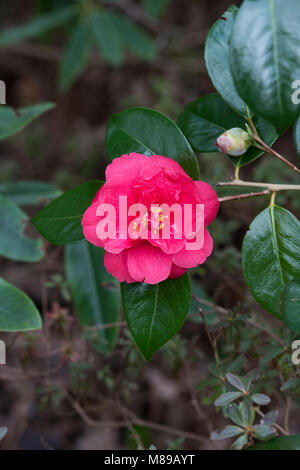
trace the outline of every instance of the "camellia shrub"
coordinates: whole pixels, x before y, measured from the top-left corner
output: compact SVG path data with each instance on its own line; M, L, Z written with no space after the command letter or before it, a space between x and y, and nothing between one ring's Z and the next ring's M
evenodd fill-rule
M112 162L107 166L105 182L97 180L86 182L60 195L33 217L32 223L41 235L54 245L65 245L65 270L74 303L82 325L93 326L99 322L118 325L122 305L129 329L143 357L150 361L154 353L180 330L189 312L191 297L190 269L209 261L213 248L213 240L209 232L209 225L218 215L219 205L228 201L256 197L268 197L266 207L251 223L242 243L242 267L245 280L255 300L268 312L286 324L295 339L300 332L300 223L296 216L276 203L277 192L290 191L296 198L300 189L300 168L272 147L279 137L293 126L295 147L300 160L300 8L298 0L244 0L240 8L233 6L214 24L208 34L205 47L206 66L216 92L199 98L186 106L175 122L155 110L139 107L127 109L111 116L107 125L106 148ZM227 369L215 368L213 387L222 376L221 393L215 403L234 424L226 427L221 433L212 433L212 440L236 436L235 448L239 449L254 443L254 439L265 441L275 436L276 413L266 414L262 423L255 424L256 406L269 404L269 397L255 391L256 370L242 377L233 374L233 367ZM258 158L279 159L299 180L299 184L243 180L240 176L241 169ZM213 153L212 166L218 150L226 155L232 163L232 178L228 181L217 182L214 189L199 172L196 153ZM111 352L119 332L116 327L99 330L97 348L102 353ZM279 442L269 441L269 448L299 446L299 438L292 442L293 436L283 436ZM232 389L223 388L226 381Z
M298 22L300 11L296 1L290 0L288 10L282 2L274 2L246 0L240 9L232 6L212 28L206 40L205 57L208 71L218 93L207 95L187 105L178 118L177 124L159 112L144 108L130 108L112 116L108 123L106 139L107 150L112 160L106 171L106 182L94 181L83 184L65 193L37 214L32 222L41 234L54 244L67 245L87 239L70 247L68 258L72 257L71 249L90 251L95 263L103 259L107 271L120 282L123 307L130 330L144 356L150 361L153 354L180 329L188 312L190 300L190 285L188 269L204 263L213 250L213 242L207 227L217 215L219 204L216 192L200 178L195 152L215 152L217 148L228 155L235 168L233 181L219 182L216 186L232 186L243 189L248 188L250 192L221 198L220 201L270 194L270 204L252 222L243 242L242 255L245 279L254 297L267 311L285 321L288 326L300 333L300 323L297 305L300 288L300 223L293 214L276 204L276 192L281 191L299 191L300 185L242 181L239 177L240 168L267 153L280 160L300 175L300 169L273 150L272 145L291 125L295 125L295 144L300 149L300 128L297 122L300 108L295 90L300 72L299 48L295 40L299 35ZM190 233L181 233L174 217L169 219L169 238L165 239L162 233L167 219L162 208L163 204L184 206L203 206L202 240L190 250L185 247ZM120 196L127 200L127 206L140 205L152 212L152 218L141 209L131 213L120 207ZM121 219L125 212L125 228L122 234ZM191 226L195 222L196 214L192 213ZM190 228L192 235L196 237L197 229ZM184 226L185 218L183 214L180 220Z

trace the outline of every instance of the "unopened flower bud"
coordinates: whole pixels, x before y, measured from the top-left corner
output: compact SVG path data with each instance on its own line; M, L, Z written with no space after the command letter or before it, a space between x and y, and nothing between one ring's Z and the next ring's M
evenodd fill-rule
M229 130L220 135L216 142L216 146L218 147L219 151L232 156L239 156L243 154L247 151L251 144L251 136L247 132L240 128L233 128Z

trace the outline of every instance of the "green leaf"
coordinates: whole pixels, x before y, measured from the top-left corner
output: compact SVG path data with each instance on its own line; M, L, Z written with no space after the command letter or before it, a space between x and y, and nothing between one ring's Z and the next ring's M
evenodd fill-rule
M265 424L270 426L274 424L276 421L278 417L278 410L272 410L264 415L263 419L261 421L262 424ZM282 391L282 388L281 389Z
M300 450L300 435L290 435L288 436L283 436L272 439L267 442L259 443L248 449L251 450Z
M72 6L57 10L53 12L41 15L36 17L31 21L23 25L11 28L4 31L0 35L0 46L5 46L14 44L18 42L37 37L56 27L63 25L76 15L79 9L75 6Z
M266 348L261 348L261 355L262 353L260 360L261 365L265 365L267 364L274 359L279 356L284 352L283 346L280 346L282 345L275 343L277 344L271 344L265 347Z
M85 19L79 22L71 34L60 65L59 76L59 83L62 90L68 89L74 82L87 66L89 59L91 47L91 26L87 17Z
M82 218L84 213L91 203L96 193L103 184L101 181L91 181L82 184L66 192L48 205L33 218L31 222L37 229L47 240L56 245L62 245L72 243L80 240L84 238L81 223Z
M245 360L245 358L243 355L239 355L241 356L238 356L231 362L227 368L227 371L230 372L234 372L240 370L244 364Z
M109 10L91 10L90 23L94 40L104 58L110 63L114 65L120 65L123 61L124 58L123 53L123 45L119 36L119 32L114 21L114 16Z
M247 434L245 434L239 437L239 438L235 440L231 447L232 450L242 450L242 449L248 442L248 438Z
M298 165L300 168L300 119L299 117L294 127L294 140L297 152L298 158Z
M300 333L300 277L298 277L287 283L284 291L283 298L283 319L287 326L297 333Z
M218 152L216 145L216 140L223 132L234 127L245 128L246 119L233 110L222 98L219 94L208 94L190 103L185 107L185 111L179 115L177 122L178 125L188 140L194 150L201 153L210 152ZM274 127L261 118L252 118L255 124L261 137L268 145L272 145L277 137ZM228 156L231 160L233 164L241 167L246 164L254 160L264 153L260 150L251 146L246 153L239 157Z
M244 0L234 24L231 42L230 56L235 85L239 94L249 106L255 114L263 117L272 123L280 133L286 129L295 122L300 112L300 104L294 104L291 99L293 92L292 83L300 78L300 50L298 46L300 39L300 12L298 0L287 0L283 2L274 0Z
M175 123L166 116L156 111L145 108L131 108L120 113L112 115L109 121L107 129L106 140L107 151L112 158L119 157L120 155L132 152L141 153L149 156L158 154L176 160L191 177L195 179L199 179L199 170L197 161L193 151L185 137Z
M24 292L0 278L0 331L14 332L19 331L25 331L41 329L42 325L41 319L38 311L33 303Z
M165 12L170 2L170 0L143 0L143 3L146 10L153 16L157 17L162 16Z
M270 403L271 401L271 400L267 395L260 393L256 393L252 395L250 397L253 402L259 405L266 405Z
M210 436L211 440L219 440L226 439L231 437L236 436L244 432L245 431L241 428L237 426L231 425L227 426L226 426L224 430L219 433L217 432L212 432Z
M7 433L8 429L5 427L0 427L0 441L4 438Z
M55 107L54 103L42 103L35 105L26 107L15 110L14 109L4 105L0 105L0 140L5 139L19 132L25 128L29 124L34 120Z
M245 424L243 420L243 416L239 408L236 403L232 403L228 408L227 412L228 416L229 419L239 426L243 426Z
M42 241L40 240L34 240L29 238L23 234L28 218L26 214L12 201L0 195L0 224L1 228L0 233L0 255L13 260L28 262L33 262L41 260L43 256Z
M214 403L216 407L217 406L225 406L231 403L242 396L242 393L240 392L226 392L217 398Z
M243 270L246 282L254 297L266 310L280 318L281 317L280 310L281 297L285 287L286 283L298 275L300 271L300 222L288 211L276 205L272 205L256 217L252 223L244 239L242 250L242 258Z
M232 5L212 27L207 35L205 47L205 59L208 72L215 87L225 101L238 112L243 115L245 115L246 107L245 102L241 99L236 90L230 68L229 45L229 41L232 33L234 22L238 12L238 8L236 6Z
M155 351L162 347L167 341L179 331L184 322L188 312L190 300L190 282L188 274L173 280L167 280L155 285L151 285L143 283L132 283L134 284L121 283L121 289L122 301L125 315L130 331L138 346L146 359L150 361Z
M10 199L14 202L21 205L28 205L37 204L54 199L61 195L61 191L57 187L56 185L50 183L35 181L13 181L15 182L3 183L0 184L0 194Z
M280 387L280 391L283 391L294 390L300 386L300 382L299 378L295 378L297 377L290 379L283 383L284 384Z
M120 295L119 286L111 275L107 273L103 263L104 255L104 250L91 244L84 240L66 247L65 256L65 266L66 274L73 300L80 322L83 326L96 327L100 327L110 323L114 323L120 320ZM90 339L101 353L108 353L113 349L119 329L116 326L104 329L96 329L90 333Z
M254 436L259 439L266 440L270 439L275 433L275 429L268 425L262 424L258 425L256 425L253 427L254 431Z
M253 424L255 419L255 411L253 407L251 405L248 400L245 400L240 402L238 407L240 412L244 427L248 427L248 426ZM228 407L228 413L230 408L231 407Z
M226 373L226 378L229 383L235 388L236 388L241 391L245 391L245 386L238 376L235 375L231 373Z
M125 16L116 12L112 12L111 17L115 24L115 28L118 30L121 41L134 55L143 60L148 61L154 60L156 56L156 50L154 42L149 34Z

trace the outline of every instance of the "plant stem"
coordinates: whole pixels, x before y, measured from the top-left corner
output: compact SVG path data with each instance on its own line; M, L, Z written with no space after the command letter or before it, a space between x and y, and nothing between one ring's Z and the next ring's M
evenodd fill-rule
M219 202L224 202L234 200L238 200L247 198L260 196L270 194L271 190L267 189L265 191L255 192L248 193L244 194L228 196L226 196L218 198Z
M268 189L275 192L279 191L292 190L300 190L300 185L282 184L275 184L259 182L255 182L245 181L238 179L234 179L234 180L226 182L221 182L215 183L215 186L231 186L252 187L260 187Z
M300 174L300 169L295 166L294 164L289 161L276 151L270 147L265 143L262 140L258 135L253 135L254 140L258 143L260 147L259 148L263 147L264 150L271 155L272 155L279 159L295 171L299 174Z
M279 159L299 174L300 174L300 169L298 168L293 164L276 151L266 144L260 137L250 115L248 107L246 105L246 109L247 119L250 125L251 129L251 133L253 138L257 144L256 147L274 156Z
M246 323L255 328L259 329L267 334L271 337L277 342L285 349L283 350L288 350L288 348L284 341L278 336L270 330L262 325L255 322L254 320L250 319L246 319L245 322ZM197 296L194 296L195 300L201 304L210 307L214 308L216 311L222 315L227 316L231 314L231 312L229 309L225 309L224 307L217 305L212 302L208 301Z
M237 166L236 165L235 172L235 179L238 180L239 178L239 168L241 167Z

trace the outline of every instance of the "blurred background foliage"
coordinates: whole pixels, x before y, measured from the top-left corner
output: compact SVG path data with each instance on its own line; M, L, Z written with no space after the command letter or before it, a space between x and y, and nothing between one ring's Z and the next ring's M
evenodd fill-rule
M228 411L214 408L214 400L226 391L226 373L231 371L242 376L256 367L261 375L254 391L269 395L272 402L255 411L258 420L267 411L278 411L278 421L286 432L299 433L300 378L297 368L291 364L291 333L253 301L241 274L241 243L251 220L267 205L267 197L223 203L218 217L211 226L215 249L207 263L192 271L193 292L190 316L181 333L171 340L147 365L137 350L122 319L118 324L120 335L113 350L108 354L99 353L100 332L80 325L72 301L63 261L63 249L45 244L45 258L34 265L9 262L0 258L1 276L27 292L41 311L45 327L40 333L1 335L8 345L9 364L0 370L0 422L10 430L1 444L3 448L34 449L93 449L148 448L152 445L159 449L229 448L230 441L209 440L210 433L228 424ZM204 41L210 27L230 5L231 1L189 0L101 0L27 0L23 2L12 0L0 4L0 79L7 83L7 105L17 108L42 102L56 102L56 109L35 121L27 130L1 143L0 166L0 185L25 180L49 182L62 191L92 179L104 179L105 168L109 161L104 142L106 125L110 115L130 106L147 106L162 112L175 119L187 103L213 90L203 60ZM293 183L293 173L278 161L265 156L239 171L242 179ZM201 179L211 183L229 178L233 173L232 164L223 154L198 155ZM291 160L295 158L291 132L287 132L275 147ZM300 212L300 199L279 193L276 200L293 212ZM253 443L257 436L241 439L242 444ZM29 216L38 210L29 203Z

